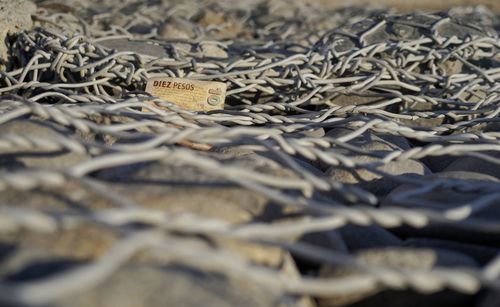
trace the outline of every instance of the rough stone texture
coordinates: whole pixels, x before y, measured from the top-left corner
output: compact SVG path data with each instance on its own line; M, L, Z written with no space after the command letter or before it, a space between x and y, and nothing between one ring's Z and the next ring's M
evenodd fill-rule
M412 198L404 203L400 202L397 197L407 192L414 190L418 190L418 188L410 185L403 185L391 192L382 202L382 206L401 206L409 208L423 208L440 211L452 209L467 205L473 201L481 198L485 195L480 191L459 191L451 189L443 189L422 193L418 193L418 198ZM429 181L446 178L462 180L473 184L476 182L495 183L500 182L496 178L483 173L479 173L463 171L449 171L430 175L424 178ZM478 212L472 213L472 216L488 219L495 219L500 213L494 204L496 201L500 200L500 195L496 198L489 201L489 206Z
M227 58L228 54L223 48L218 45L214 44L204 44L201 48L201 52L203 57L214 58Z
M449 165L459 158L460 157L449 155L440 155L438 156L427 156L421 159L422 162L434 173L441 172L445 170Z
M465 243L447 240L432 239L426 238L410 238L404 241L404 246L415 248L444 248L448 250L452 250L467 255L472 258L481 265L485 265L490 261L500 252L499 248L492 247Z
M22 247L34 247L46 251L55 256L76 260L86 260L95 259L101 256L107 252L116 239L117 235L105 227L100 227L93 224L89 224L73 228L74 229L60 230L49 233L39 232L27 230L22 230L7 234L3 233L0 236L0 242L3 244L16 244Z
M129 265L122 268L103 283L90 290L57 302L53 307L84 307L88 306L103 307L149 307L182 306L190 307L201 306L213 307L234 306L250 307L279 306L293 306L292 302L286 305L286 298L281 298L270 289L264 288L247 279L240 277L231 277L202 271L189 267L177 265L170 265L163 267L136 265Z
M431 225L424 228L398 227L391 231L402 237L423 237L472 243L472 244L493 246L500 244L500 240L493 230L491 233L487 228L482 229L476 227L472 224L464 223L453 223L455 224L435 222ZM382 207L391 206L401 206L407 208L413 208L433 210L440 212L449 209L457 208L465 205L484 196L481 192L476 193L471 191L458 191L447 189L432 192L422 193L418 193L418 197L410 198L411 203L402 203L395 198L398 194L410 191L416 188L409 185L403 185L390 193L386 198L382 200ZM426 177L427 182L439 178L449 178L460 179L471 184L484 182L486 185L497 184L498 180L491 176L473 172L442 172ZM488 206L477 212L473 212L472 215L476 220L483 221L490 223L496 223L500 213L496 205L498 199L491 198Z
M254 218L265 220L271 220L281 216L281 208L273 204L265 197L248 189L239 186L225 179L192 167L172 164L149 163L144 165L134 165L106 170L95 173L97 178L114 181L113 187L117 192L122 194L145 207L166 210L170 212L191 212L209 217L222 219L229 222L236 223L246 222ZM231 155L221 162L253 168L255 171L280 177L289 178L296 175L286 169L281 168L278 164L271 161L265 162L261 159L255 159L255 153L237 158ZM126 182L120 182L120 178L127 178Z
M107 40L103 40L99 41L99 45L107 48L116 50L118 52L130 51L135 52L139 54L147 55L155 57L165 57L169 55L166 52L164 47L157 45L149 43L145 43L144 41L138 41L126 39L111 39Z
M341 94L332 99L332 104L343 107L355 105L367 105L371 103L377 102L381 100L380 98L376 98L368 96L348 95Z
M391 246L395 247L402 246L402 240L387 230L376 225L365 226L347 225L338 229L339 233L346 245L349 251L354 251L371 248L380 247L387 247Z
M34 168L62 170L79 163L89 158L86 154L82 153L73 152L66 150L48 150L44 152L37 148L30 150L26 150L22 152L6 148L0 151L0 168L27 167ZM10 122L0 125L0 135L12 134L25 135L41 139L56 140L69 135L69 131L53 124L36 120L15 120Z
M437 266L444 267L477 267L476 262L467 256L454 252L441 249L437 249L381 248L362 250L356 254L356 259L364 264L378 268L386 267L390 268L414 270L429 270ZM322 298L318 300L318 306L323 307L332 306L376 306L399 307L405 306L418 307L430 306L435 302L439 302L439 306L466 306L470 303L464 295L448 290L443 291L430 295L419 294L411 290L389 290L380 285L378 288L372 291L368 291L357 293L353 295L344 295L328 298ZM361 274L353 269L338 267L324 266L321 271L321 276L355 276Z
M463 157L459 158L448 166L445 170L448 171L469 171L481 173L489 175L500 179L500 165L490 162L474 157ZM497 159L500 159L500 152L492 152L488 153L484 152L482 153L487 154Z
M355 171L345 170L335 166L328 169L325 173L333 180L349 184L358 184L369 191L378 194L386 194L399 185L398 181L387 177L383 177L379 175L364 169L359 169ZM408 143L396 136L384 137L395 140L391 142L375 135L366 133L348 142L351 144L366 151L381 154L387 154L395 150L402 150L396 143L399 143L406 147ZM420 162L412 160L404 161L393 161L378 167L377 169L394 176L406 175L422 175L430 173L426 166ZM354 155L350 154L353 160L358 163L367 163L379 161L378 159L371 156L358 154ZM347 129L335 129L327 133L330 137L336 137L346 135L350 131Z
M181 18L177 17L173 17L168 19L161 25L158 33L161 38L168 40L179 40L192 39L196 37L195 30L196 26L188 20Z
M7 36L23 30L31 28L32 24L31 15L35 12L36 8L35 4L28 0L0 0L0 61L6 61L8 56L8 49L5 43Z

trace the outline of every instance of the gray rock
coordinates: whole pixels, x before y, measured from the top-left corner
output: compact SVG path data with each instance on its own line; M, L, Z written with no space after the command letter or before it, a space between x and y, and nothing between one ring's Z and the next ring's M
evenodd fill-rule
M447 170L442 172L436 173L430 176L434 176L438 178L445 178L465 180L483 181L488 182L500 182L500 180L496 178L495 177L484 173L472 171L451 171Z
M485 196L481 190L477 191L471 190L443 189L422 193L418 193L418 198L413 197L407 198L401 198L401 195L419 189L419 187L408 185L402 185L391 192L382 202L382 206L400 206L408 208L428 209L438 211L449 210L467 205L476 200ZM443 178L447 178L460 180L474 184L479 184L484 183L491 187L490 181L492 183L500 182L496 178L485 174L473 172L458 171L456 172L443 172L430 175L423 178L429 182ZM491 199L489 207L484 208L480 211L472 213L472 216L477 217L491 219L500 216L500 211L493 205L496 199ZM500 200L500 196L498 196L496 201Z
M283 216L284 212L282 207L273 203L266 197L249 189L242 187L238 184L219 175L205 172L195 167L170 163L147 163L123 166L96 172L95 177L108 181L113 181L111 189L123 195L144 207L153 208L174 212L190 212L203 216L221 219L233 223L241 223L253 220L269 221ZM270 159L251 153L238 156L227 151L225 155L219 155L220 162L225 165L232 165L253 170L257 172L283 178L297 178L298 175Z
M169 56L166 52L164 47L143 41L138 40L122 39L110 39L106 40L101 40L97 44L106 48L115 50L118 52L123 52L127 51L134 52L138 54L146 55L160 58Z
M29 230L19 230L9 233L0 233L0 244L13 245L20 249L38 250L52 256L52 258L62 258L77 261L82 261L93 260L102 256L108 251L115 242L117 238L117 234L112 232L109 228L88 223L81 226L68 229L62 229L48 233Z
M448 171L465 171L476 172L489 175L494 177L500 179L500 165L474 157L461 157L449 165L445 170ZM482 152L483 154L487 154L493 158L500 159L500 152Z
M477 307L495 307L500 306L500 291L496 289L489 289L484 292L481 294L476 303L474 306Z
M418 115L418 117L409 119L403 118L397 118L394 120L410 127L419 128L425 127L426 128L434 128L441 125L445 122L445 115L435 115L436 110L441 110L441 106L436 106L431 103L427 102L405 102L401 104L399 112L402 113L408 113L412 115L417 112L430 112L429 117ZM443 63L442 66L447 64Z
M196 37L195 28L196 28L194 24L188 20L178 17L171 17L166 20L159 28L158 34L162 39L171 40L181 40L192 39Z
M343 239L337 230L332 230L330 231L324 231L320 232L308 233L299 238L297 242L305 243L328 250L333 251L347 253L348 249ZM303 261L308 261L308 259L303 259L298 256L297 257Z
M0 61L7 61L8 54L8 48L5 43L7 36L25 30L32 28L32 22L31 15L35 13L36 9L36 5L32 2L28 0L0 0Z
M399 200L397 196L409 191L418 188L410 185L404 185L399 187L390 193L381 203L382 207L393 206L398 206L406 208L412 208L432 210L438 211L442 214L444 210L459 208L463 208L471 202L487 195L480 190L477 192L465 189L467 186L478 185L483 185L491 190L498 184L498 179L488 175L474 172L444 172L435 174L423 178L429 182L443 178L448 178L461 179L465 187L460 190L444 189L437 191L422 193L418 192L418 197L405 197ZM442 223L437 221L425 227L419 228L415 228L404 226L390 230L401 237L423 237L463 242L480 245L496 245L500 244L500 239L497 234L498 232L497 221L500 213L496 205L498 199L490 198L489 205L476 212L473 211L471 215L476 221L481 220L485 222L484 227L477 227L477 224L470 224L466 222L456 223ZM461 210L460 212L468 212Z
M205 8L201 13L199 17L194 20L199 25L204 28L206 35L209 40L220 41L237 38L242 39L246 37L251 37L251 29L242 22L238 21L231 10L222 13L220 9L216 7L214 8Z
M0 261L0 276L4 281L13 282L24 282L36 280L49 277L55 275L72 268L82 263L82 261L74 259L60 257L46 250L31 246L15 246L10 254Z
M0 152L0 168L24 168L24 167L45 169L58 170L62 170L86 160L90 157L84 153L65 150L46 150L44 151L37 148L19 151L15 149L5 149ZM66 137L75 140L77 137L72 137L70 131L62 127L54 125L49 122L44 122L36 120L14 120L0 125L0 135L11 134L27 135L41 139L45 139L52 140Z
M203 57L216 58L226 58L228 57L228 53L220 46L216 44L203 44L201 47L201 52Z
M412 248L429 248L438 249L442 248L458 252L462 254L467 255L473 259L482 266L486 264L494 258L500 251L500 249L493 247L486 246L453 241L427 238L409 238L404 241L404 246Z
M332 99L331 102L336 105L342 107L356 105L368 105L368 104L382 100L383 98L379 97L367 96L362 96L353 94L347 95L343 94L339 94L339 95Z
M321 137L325 136L325 132L324 128L314 128L312 129L305 130L300 132L307 137L321 138Z
M163 267L140 265L130 265L123 267L100 285L92 289L62 300L52 305L56 307L82 307L86 306L105 307L112 307L116 306L125 307L204 306L210 307L237 306L276 306L286 300L277 293L245 278L239 278L201 271L197 269L180 265L170 265ZM294 306L294 304L284 304L281 306Z
M327 298L322 298L318 299L318 306L324 307L329 306L382 306L393 307L408 306L417 307L432 306L435 302L439 302L439 306L461 306L470 303L470 298L462 294L449 290L442 291L429 295L421 294L412 290L398 290L388 289L379 284L375 289L368 290L353 294L334 296ZM361 251L356 254L356 259L362 263L373 267L380 268L404 269L409 270L430 270L436 267L477 267L477 263L467 256L455 252L444 250L397 248L383 248L379 249L368 249ZM321 270L321 276L338 277L356 276L361 273L352 268L344 267L340 267L324 266Z
M438 67L442 69L442 73L444 76L448 76L460 73L462 71L463 67L463 63L457 60L449 60L439 64Z
M448 166L456 160L459 158L457 156L449 155L440 155L438 156L427 156L421 159L422 162L434 173L441 172L445 170ZM437 142L435 143L432 144L441 144ZM446 144L442 144L440 145L444 145Z
M140 170L133 176L126 177L127 181L113 183L112 188L116 192L125 196L143 207L165 210L173 213L186 212L236 223L251 221L254 217L261 215L267 219L279 216L280 208L269 204L267 198L238 186L233 183L217 178L213 178L191 168L164 166L156 164L150 166ZM110 173L100 172L99 177L107 177Z
M380 175L364 169L349 170L334 166L326 170L326 174L333 180L348 184L358 184L363 188L376 194L386 194L399 185L397 179ZM378 154L388 154L395 150L401 150L401 148L394 143L399 143L405 147L409 146L405 139L395 136L384 136L389 140L393 139L393 143L388 141L371 133L366 133L348 142L353 145L363 150ZM430 173L426 166L420 162L413 160L408 160L404 161L392 161L376 168L390 175L395 176L422 175ZM357 163L367 163L379 161L379 159L371 156L350 153L345 151L351 159ZM335 129L326 134L334 138L348 134L350 129Z
M403 245L403 241L399 238L387 230L377 225L361 226L360 226L350 224L338 229L338 232L345 243L350 252L365 249L380 247L397 247Z
M499 132L500 130L500 122L493 122L491 123L490 123L485 127L484 132Z
M360 43L368 45L392 41L399 42L397 41L415 40L430 35L426 28L431 26L444 17L436 14L412 13L408 14L387 17L382 15L368 16L356 22L347 23L328 36L321 47L328 48L340 53L352 51L362 47ZM477 12L473 18L469 15L454 11L449 20L441 24L436 30L436 34L440 36L447 37L456 36L463 39L468 36L477 37L483 37L494 31L492 25L481 21L481 17L485 16L484 12ZM379 23L383 19L387 22L364 36L363 42L360 42L356 39Z

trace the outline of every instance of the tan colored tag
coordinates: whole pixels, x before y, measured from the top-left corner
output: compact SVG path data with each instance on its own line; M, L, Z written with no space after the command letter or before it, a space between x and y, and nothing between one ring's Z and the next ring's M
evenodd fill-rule
M173 103L182 108L187 110L202 111L219 110L224 108L224 103L226 91L226 84L221 82L200 81L181 78L160 77L149 79L146 86L146 91L152 95Z

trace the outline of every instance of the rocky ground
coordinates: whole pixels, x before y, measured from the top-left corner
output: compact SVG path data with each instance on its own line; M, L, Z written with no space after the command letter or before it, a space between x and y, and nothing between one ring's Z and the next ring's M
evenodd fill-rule
M500 55L498 3L485 1L483 6L469 6L463 1L423 1L417 12L416 3L383 1L391 7L359 5L341 6L339 1L198 1L122 0L52 1L0 0L0 306L149 306L461 306L494 307L500 305ZM228 87L225 110L205 112L189 112L143 91L149 77L169 76L225 82Z

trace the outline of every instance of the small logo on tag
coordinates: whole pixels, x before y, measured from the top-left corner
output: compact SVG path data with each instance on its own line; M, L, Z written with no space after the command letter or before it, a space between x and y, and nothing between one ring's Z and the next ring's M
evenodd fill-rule
M173 103L182 108L187 110L198 111L202 111L219 110L224 108L224 103L226 91L226 84L221 82L201 81L182 78L174 78L167 77L163 78L153 78L147 81L146 91L152 95Z

